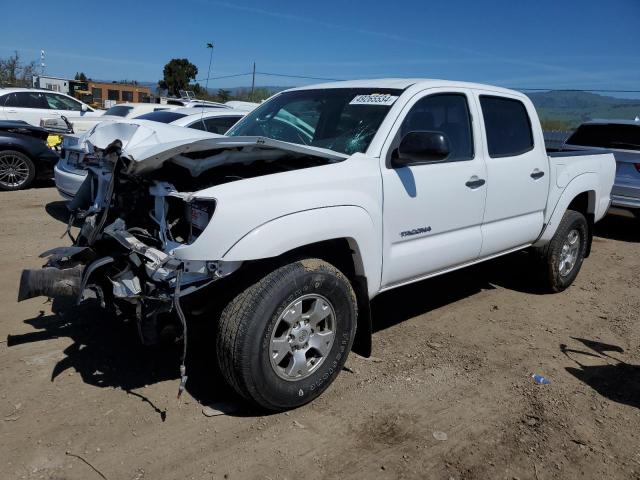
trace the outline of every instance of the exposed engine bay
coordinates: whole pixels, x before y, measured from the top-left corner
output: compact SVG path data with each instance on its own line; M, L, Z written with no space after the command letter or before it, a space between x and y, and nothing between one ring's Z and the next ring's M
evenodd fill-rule
M229 262L180 260L173 254L174 248L195 242L209 224L216 210L216 199L201 196L197 192L213 186L255 177L322 165L343 159L320 151L302 151L298 146L261 138L229 138L198 131L165 125L150 127L148 121L99 125L85 136L88 174L76 196L68 205L71 215L66 233L73 244L45 252L40 256L48 260L41 270L26 270L22 273L18 301L39 296L73 296L79 302L92 298L118 315L136 320L141 340L145 344L157 343L160 330L165 323L178 321L182 329L186 355L186 321L180 302L182 298L206 287L240 268L242 262ZM79 226L80 232L74 237L72 225ZM187 378L182 371L183 389ZM172 141L160 141L163 135Z

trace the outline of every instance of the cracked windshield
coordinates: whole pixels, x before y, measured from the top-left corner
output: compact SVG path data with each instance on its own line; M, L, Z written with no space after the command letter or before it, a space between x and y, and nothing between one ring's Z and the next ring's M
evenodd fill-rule
M303 90L284 93L263 104L226 134L230 136L261 136L293 143L324 148L347 154L365 152L387 113L402 91L397 89L336 88L336 89Z

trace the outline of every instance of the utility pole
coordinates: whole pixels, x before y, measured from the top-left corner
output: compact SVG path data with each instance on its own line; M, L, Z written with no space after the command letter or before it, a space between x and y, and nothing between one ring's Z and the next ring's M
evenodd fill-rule
M210 59L209 64L207 76L205 88L206 94L209 95L208 88L208 83L210 75L212 60L214 44L210 42L208 42L206 48L211 49L210 55Z
M256 68L256 64L257 63L253 62L252 85L251 90L250 100L253 101L254 97L255 78Z

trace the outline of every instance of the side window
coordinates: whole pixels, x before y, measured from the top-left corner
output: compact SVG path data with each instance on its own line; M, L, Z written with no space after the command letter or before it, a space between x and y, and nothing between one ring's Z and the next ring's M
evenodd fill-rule
M50 94L45 94L49 108L57 110L81 111L81 106L80 102L65 96L57 94Z
M461 161L474 159L474 149L471 119L465 94L451 94L436 94L425 97L418 101L411 109L404 120L400 130L402 136L412 131L433 131L443 133L448 139L450 150L450 154L446 161Z
M198 120L198 121L188 126L190 128L206 131L206 128L202 120Z
M47 102L43 93L39 92L15 92L10 95L5 104L5 107L33 108L42 109L48 109L49 107Z
M208 132L224 135L241 117L214 117L203 120Z
M534 145L530 119L523 103L517 100L501 97L480 95L480 100L486 133L489 156L493 158L519 155L532 150Z

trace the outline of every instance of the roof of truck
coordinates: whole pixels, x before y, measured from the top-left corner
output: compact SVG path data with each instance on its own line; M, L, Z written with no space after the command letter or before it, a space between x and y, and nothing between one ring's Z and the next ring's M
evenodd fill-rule
M520 92L504 88L491 85L458 81L453 81L437 79L417 78L385 78L381 79L370 79L339 81L305 86L291 89L290 90L324 89L331 88L378 88L401 89L403 90L415 85L419 85L424 88L447 87L453 87L483 90L521 95L525 95Z

